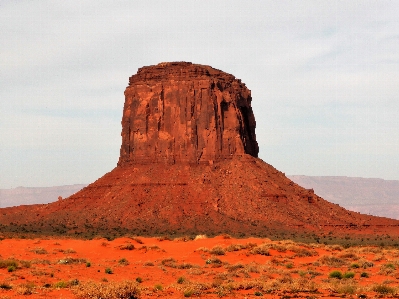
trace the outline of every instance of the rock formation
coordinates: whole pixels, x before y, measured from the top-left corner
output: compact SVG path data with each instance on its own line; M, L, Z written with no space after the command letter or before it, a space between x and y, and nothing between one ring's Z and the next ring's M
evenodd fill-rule
M47 205L24 206L0 209L0 229L6 231L64 233L80 235L117 234L127 233L152 235L157 234L210 234L259 235L273 237L283 234L291 238L305 234L315 236L388 234L399 242L399 222L391 219L370 216L348 211L317 196L314 192L297 185L272 166L257 158L258 150L255 134L255 121L251 106L251 94L244 84L233 76L207 66L181 62L160 64L139 69L138 73L130 78L129 85L126 89L122 123L122 145L118 165L113 170L70 197Z
M139 164L164 162L169 164L184 162L193 164L217 161L246 153L255 157L259 154L255 134L255 121L251 106L251 93L242 82L231 75L207 66L183 62L165 63L139 69L136 75L130 77L129 84L125 92L125 102L122 123L122 144L120 157L118 165L122 166L130 163Z

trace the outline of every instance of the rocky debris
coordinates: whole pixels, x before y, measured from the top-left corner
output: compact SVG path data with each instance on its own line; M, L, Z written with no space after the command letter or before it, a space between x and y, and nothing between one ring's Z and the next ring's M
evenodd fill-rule
M257 158L258 152L258 147L255 134L255 120L251 105L251 92L240 80L231 75L210 67L186 62L176 62L172 63L161 63L155 66L144 67L138 70L137 74L130 77L128 86L125 91L125 100L122 123L122 142L120 158L118 165L152 163L165 163L172 164L181 162L194 164L203 163L211 163L237 155L249 154Z

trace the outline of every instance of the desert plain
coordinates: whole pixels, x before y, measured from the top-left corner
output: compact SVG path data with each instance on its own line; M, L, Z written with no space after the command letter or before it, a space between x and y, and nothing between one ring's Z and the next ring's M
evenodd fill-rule
M155 297L176 298L194 297L213 298L312 298L378 298L397 297L399 290L399 251L396 246L378 245L361 245L304 243L287 240L273 241L266 238L251 238L239 239L226 235L209 238L204 235L193 237L124 237L111 240L99 237L89 240L66 238L38 237L34 238L8 237L0 240L0 298L151 298Z

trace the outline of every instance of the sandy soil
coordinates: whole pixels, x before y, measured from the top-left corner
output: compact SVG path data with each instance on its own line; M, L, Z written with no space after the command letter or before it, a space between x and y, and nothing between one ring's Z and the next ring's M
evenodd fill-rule
M267 239L250 238L246 239L234 239L227 236L219 236L214 238L181 239L129 237L109 241L105 239L86 240L41 238L37 239L5 239L0 242L0 298L94 298L100 298L98 292L104 292L102 298L135 298L127 293L140 291L139 298L160 297L173 298L196 297L217 298L221 297L230 298L316 298L353 297L366 298L395 296L399 289L399 249L377 246L343 248L339 245L303 244L287 241L271 241ZM334 278L328 277L335 269L348 278ZM111 294L113 290L119 290L119 295Z

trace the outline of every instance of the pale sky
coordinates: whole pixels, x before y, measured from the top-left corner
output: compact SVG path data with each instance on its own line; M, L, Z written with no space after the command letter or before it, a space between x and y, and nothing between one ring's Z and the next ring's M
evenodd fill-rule
M298 175L367 177L399 180L399 1L336 0L260 1L210 1L204 0L156 1L0 1L0 188L13 188L19 186L50 186L92 182L115 167L119 156L122 108L129 76L135 74L140 67L168 61L186 61L208 65L234 75L243 81L252 92L254 111L257 123L256 135L260 148L260 158L287 174Z

